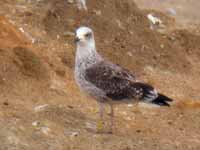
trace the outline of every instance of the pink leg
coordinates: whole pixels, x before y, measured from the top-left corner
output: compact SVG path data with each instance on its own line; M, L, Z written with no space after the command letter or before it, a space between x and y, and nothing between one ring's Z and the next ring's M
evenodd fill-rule
M102 131L104 127L103 117L104 113L104 105L103 107L104 104L100 102L98 103L99 105L99 109L100 121L98 121L97 126L97 132L102 133Z
M103 122L104 108L103 104L104 106L104 104L100 102L99 103L99 110L100 120Z
M114 121L114 109L112 104L110 104L110 131L108 132L113 133Z

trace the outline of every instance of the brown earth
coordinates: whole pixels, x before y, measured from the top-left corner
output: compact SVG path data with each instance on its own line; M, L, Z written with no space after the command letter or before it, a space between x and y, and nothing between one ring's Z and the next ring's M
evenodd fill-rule
M103 0L101 1L87 0L88 12L78 10L75 3L70 3L65 0L49 0L33 1L19 0L15 1L11 0L1 0L0 5L0 58L1 62L0 67L0 140L1 142L0 149L5 150L21 150L25 149L36 150L41 150L48 149L52 150L85 149L100 150L105 149L130 150L134 149L149 150L159 149L160 150L173 150L177 149L184 150L200 150L200 108L199 78L200 72L200 37L186 29L176 29L174 19L167 16L163 13L152 10L140 10L132 0ZM137 72L137 76L147 82L152 84L162 92L175 99L171 108L160 108L148 106L144 104L139 105L139 111L136 111L136 107L128 107L125 105L117 106L115 119L116 125L115 131L113 135L105 134L98 134L94 132L96 122L98 119L98 106L94 100L81 93L74 82L73 75L75 47L73 43L73 32L79 25L85 25L89 26L94 30L99 52L107 58L134 72ZM153 12L161 18L166 26L165 31L161 33L150 29L149 22L146 17L148 12Z

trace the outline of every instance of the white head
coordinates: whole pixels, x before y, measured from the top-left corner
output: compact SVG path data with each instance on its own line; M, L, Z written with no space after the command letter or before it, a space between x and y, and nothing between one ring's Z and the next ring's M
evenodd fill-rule
M102 57L97 53L95 45L94 35L92 29L91 29L87 27L81 27L76 30L75 35L76 35L75 40L77 48L76 51L76 65L75 70L79 72L80 67L81 68L84 68L90 65L102 60Z
M94 35L92 29L91 29L87 27L80 27L76 30L75 35L76 35L75 39L75 42L77 46L77 48L86 48L90 50L95 50L95 44Z

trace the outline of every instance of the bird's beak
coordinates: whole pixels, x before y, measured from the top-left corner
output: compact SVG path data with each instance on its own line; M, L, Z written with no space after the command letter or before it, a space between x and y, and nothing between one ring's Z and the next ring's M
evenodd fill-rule
M80 41L80 38L76 36L74 40L75 44L76 43Z

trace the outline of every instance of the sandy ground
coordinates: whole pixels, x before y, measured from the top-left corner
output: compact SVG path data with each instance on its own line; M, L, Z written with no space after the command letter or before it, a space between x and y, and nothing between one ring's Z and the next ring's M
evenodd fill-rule
M69 150L83 150L87 149L96 150L170 150L200 150L200 92L199 80L200 70L200 47L199 26L197 21L191 26L190 21L184 22L184 28L179 28L179 13L175 16L167 16L167 14L161 6L161 1L153 8L144 0L138 2L140 8L150 8L146 10L140 10L132 0L121 1L117 0L87 1L88 11L79 10L74 1L58 0L43 0L37 1L15 0L0 0L0 90L0 149L5 150ZM80 92L74 81L73 73L75 49L73 42L73 32L80 25L88 25L94 30L99 52L105 57L136 73L139 78L157 87L159 91L171 97L175 100L170 108L162 108L140 104L139 107L122 105L116 107L115 128L114 134L101 134L95 133L96 123L98 119L98 106L93 99ZM163 21L164 29L160 30L151 30L149 21L145 15L152 13ZM165 6L175 8L180 4L178 0L171 5L172 1L166 1ZM187 5L182 1L181 5L185 10L192 5L192 1ZM106 112L106 122L109 118ZM197 17L191 12L190 16Z

